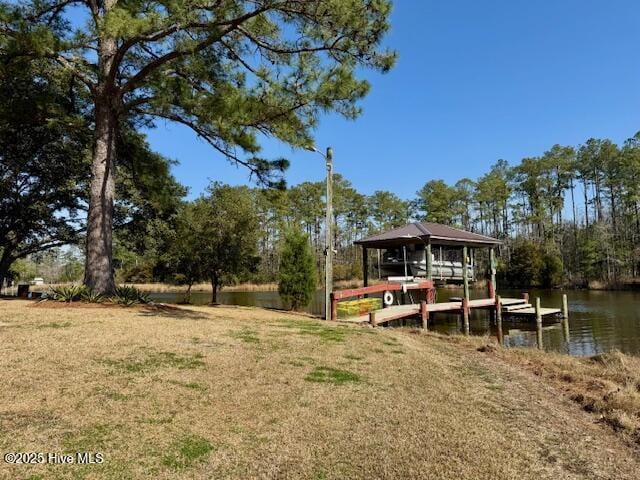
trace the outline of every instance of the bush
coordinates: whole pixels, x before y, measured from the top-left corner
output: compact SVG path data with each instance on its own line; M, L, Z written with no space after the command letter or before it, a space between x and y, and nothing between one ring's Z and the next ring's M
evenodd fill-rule
M81 300L86 302L93 303L101 303L104 299L104 295L89 288L83 286L83 290L80 296Z
M52 287L49 295L48 296L53 299L62 302L70 303L74 301L82 300L83 295L87 292L87 288L85 286L77 284L74 284L57 287Z
M119 304L127 306L131 306L137 304L145 304L150 303L150 299L148 295L132 286L125 286L120 287L116 287L115 295L113 297L113 301Z
M281 251L281 258L279 268L279 293L285 305L294 310L298 310L308 305L316 288L317 278L314 258L307 235L298 230L291 230L286 234Z

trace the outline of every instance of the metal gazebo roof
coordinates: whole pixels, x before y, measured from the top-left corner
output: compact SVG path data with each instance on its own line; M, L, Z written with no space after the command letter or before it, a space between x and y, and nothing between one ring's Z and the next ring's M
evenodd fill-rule
M354 243L362 246L366 248L390 248L430 241L432 245L468 246L473 247L492 247L502 243L500 240L487 236L436 223L426 222L422 223L414 222L401 227L355 241Z

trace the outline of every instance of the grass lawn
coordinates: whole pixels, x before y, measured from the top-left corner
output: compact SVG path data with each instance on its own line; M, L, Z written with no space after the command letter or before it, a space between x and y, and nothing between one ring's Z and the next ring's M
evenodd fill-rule
M406 331L330 325L302 317L257 309L228 307L176 309L126 308L46 308L24 301L0 301L0 452L102 452L105 463L90 465L9 465L0 461L0 479L101 478L195 478L269 478L342 479L347 478L514 479L640 479L640 456L633 439L633 411L624 426L602 421L607 413L590 413L577 390L589 383L584 362L550 356L550 367L540 354L477 349L482 340L451 339Z

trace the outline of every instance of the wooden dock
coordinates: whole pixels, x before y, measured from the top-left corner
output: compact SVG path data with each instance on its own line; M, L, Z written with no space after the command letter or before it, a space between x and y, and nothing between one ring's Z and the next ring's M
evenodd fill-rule
M370 323L374 325L380 325L392 321L422 315L421 304L409 304L405 305L393 305L364 315L341 319L342 322L355 323ZM501 298L501 312L503 316L524 317L536 320L536 311L526 299L510 298ZM425 304L426 314L438 312L460 314L463 308L461 301ZM468 310L479 309L496 309L496 301L492 298L469 300L468 305ZM553 316L561 313L561 309L549 308L540 308L541 317Z

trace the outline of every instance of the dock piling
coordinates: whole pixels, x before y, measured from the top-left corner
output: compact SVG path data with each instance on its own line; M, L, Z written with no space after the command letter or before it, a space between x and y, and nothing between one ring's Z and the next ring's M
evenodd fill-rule
M464 333L465 335L469 335L470 331L469 320L469 308L468 299L463 297L462 302L462 312L464 328Z
M568 299L566 294L563 294L562 299L562 311L563 319L568 319Z
M537 296L535 305L536 321L536 334L537 346L539 349L543 349L542 326L542 318L540 302L540 298Z
M502 310L501 299L499 295L496 295L495 300L495 311L497 326L497 337L499 345L504 346L504 340L502 326Z
M420 306L422 325L424 331L428 331L428 315L427 304L425 300L422 300Z
M562 317L563 331L566 341L569 342L570 333L569 328L568 300L567 294L563 294L562 301Z

